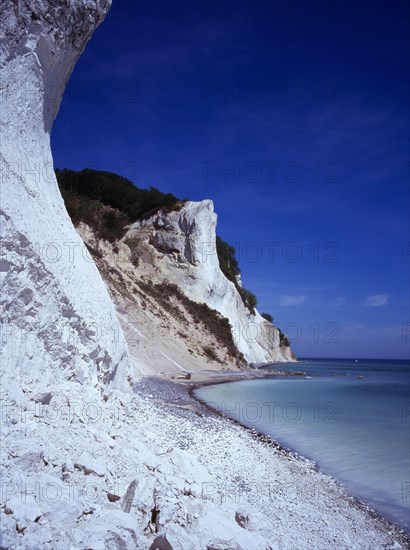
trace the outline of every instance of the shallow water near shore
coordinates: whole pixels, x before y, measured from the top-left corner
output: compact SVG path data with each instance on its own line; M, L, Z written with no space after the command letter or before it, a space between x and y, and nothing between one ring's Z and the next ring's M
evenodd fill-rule
M280 377L245 380L201 387L193 393L209 405L246 426L270 436L283 446L294 450L317 463L321 471L330 475L343 484L349 492L368 504L384 517L410 530L410 365L408 361L353 360L309 360L299 362L296 369L306 372L306 376L287 378ZM295 370L295 364L279 365L280 370Z

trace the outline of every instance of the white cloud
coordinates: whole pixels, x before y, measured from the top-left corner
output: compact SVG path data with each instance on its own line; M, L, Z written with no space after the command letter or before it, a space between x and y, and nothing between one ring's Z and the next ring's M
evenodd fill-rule
M282 295L279 300L279 305L282 307L291 307L300 305L304 303L306 299L305 295L294 296L288 295Z
M376 295L368 296L365 300L365 305L367 306L371 306L376 307L383 306L387 304L391 296L383 294L378 294Z

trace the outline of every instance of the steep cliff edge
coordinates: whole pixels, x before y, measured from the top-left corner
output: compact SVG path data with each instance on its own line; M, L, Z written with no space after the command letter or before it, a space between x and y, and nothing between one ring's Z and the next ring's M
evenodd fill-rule
M170 211L164 209L145 219L135 222L128 230L123 240L129 244L138 263L136 269L139 275L151 281L172 283L177 286L190 299L197 303L204 303L229 320L234 341L238 350L248 362L254 363L291 361L295 359L289 347L282 344L279 330L261 316L256 309L247 307L234 283L227 278L221 270L216 245L216 231L217 219L211 199L198 202L186 202L178 205Z
M50 132L66 83L77 60L94 30L103 19L110 6L110 1L75 0L68 2L30 0L14 2L8 0L1 5L0 79L2 103L0 115L1 133L1 198L0 202L2 255L0 268L2 297L2 369L5 376L11 375L32 387L41 380L42 385L67 379L98 386L110 384L123 388L127 386L127 351L126 344L107 290L92 259L84 253L84 246L67 213L55 178L50 147Z

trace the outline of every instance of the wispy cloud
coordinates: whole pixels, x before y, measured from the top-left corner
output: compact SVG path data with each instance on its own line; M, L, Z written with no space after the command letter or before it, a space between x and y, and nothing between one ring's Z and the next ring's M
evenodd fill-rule
M348 298L341 296L343 297L338 297L333 300L334 301L329 304L332 306L339 307L345 304L347 299Z
M282 295L279 300L279 305L282 307L291 307L298 306L306 302L306 296L304 295L293 296L291 295Z
M351 320L343 323L340 326L340 331L339 335L340 339L347 343L355 340L365 342L370 342L374 343L386 340L397 343L402 342L403 332L403 326L399 324L393 325L385 325L374 327L369 326L363 323Z
M365 324L354 321L349 321L345 323L344 323L341 328L343 332L350 333L356 333L366 328Z
M372 295L367 297L365 300L365 305L368 306L377 307L386 305L389 302L390 296L386 294L375 294L377 295Z

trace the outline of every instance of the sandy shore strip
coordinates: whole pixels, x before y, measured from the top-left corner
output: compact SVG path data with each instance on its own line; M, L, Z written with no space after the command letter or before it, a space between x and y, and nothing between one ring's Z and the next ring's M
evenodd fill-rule
M165 377L159 374L160 377L183 384L187 384L192 387L192 384L196 384L198 387L208 385L244 380L273 377L306 376L306 372L297 368L297 363L286 363L266 364L265 366L271 368L267 369L262 367L256 368L250 368L239 370L212 370L195 372L191 372L186 375L173 375ZM290 364L293 368L290 370L284 370L283 365Z

